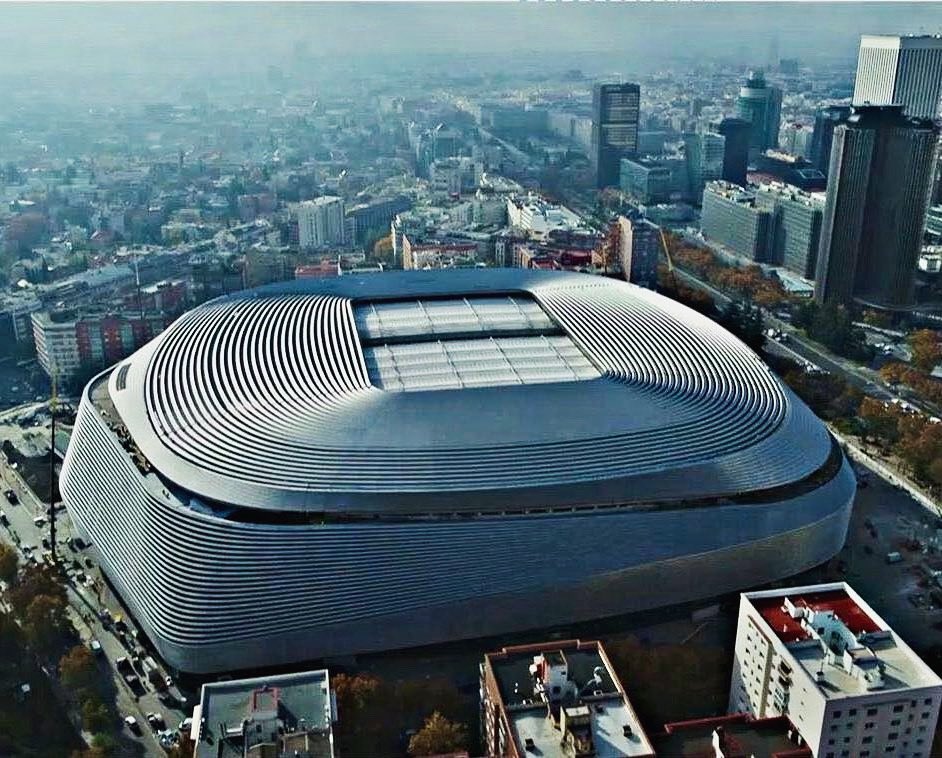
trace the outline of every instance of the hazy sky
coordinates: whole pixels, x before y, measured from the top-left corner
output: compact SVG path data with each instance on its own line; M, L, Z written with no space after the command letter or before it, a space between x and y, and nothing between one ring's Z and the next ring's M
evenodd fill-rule
M332 57L412 53L486 54L509 61L522 56L582 51L614 56L613 68L625 68L628 61L638 61L635 70L647 70L675 56L747 54L764 64L776 36L780 56L796 56L809 60L820 55L853 57L860 33L942 32L942 3L666 3L388 3L231 3L119 3L0 4L0 71L5 76L40 72L48 78L60 73L104 76L111 72L217 73L287 61L298 42L306 44L311 53Z

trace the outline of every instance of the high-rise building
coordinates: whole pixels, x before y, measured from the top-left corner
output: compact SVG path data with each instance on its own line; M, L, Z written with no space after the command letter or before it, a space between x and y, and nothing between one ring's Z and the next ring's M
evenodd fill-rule
M714 131L723 136L725 141L723 162L722 179L729 182L745 186L748 164L749 147L751 131L751 123L745 119L735 118L724 118L713 126Z
M758 262L768 261L768 248L771 211L756 204L756 192L720 180L707 184L703 194L701 229L704 237L723 246L736 255Z
M721 134L710 132L702 132L684 135L685 154L689 195L695 204L699 205L706 182L721 179L723 174L725 151L725 139Z
M622 159L621 164L619 185L622 191L631 196L638 202L644 204L668 203L686 200L689 196L689 184L687 174L687 162L684 156L676 155L654 156L648 158Z
M619 216L617 221L619 229L618 257L626 280L630 282L649 289L656 289L657 281L657 268L661 246L660 231L659 227L646 219Z
M813 166L820 171L827 174L834 128L841 123L845 122L850 115L850 106L842 105L830 105L821 109L816 113L809 158Z
M342 198L334 196L322 196L309 201L302 202L298 207L299 243L302 249L318 248L335 244L343 244L345 224L344 219L344 206Z
M847 303L854 299L871 305L894 308L905 307L913 303L915 271L921 245L936 150L937 129L930 121L906 118L901 106L856 106L847 123L835 127L830 161L826 203L816 270L815 298L820 303Z
M767 149L777 147L780 127L782 94L782 90L767 83L762 71L752 71L741 88L737 104L738 116L751 124L749 145L751 153L758 153Z
M861 39L853 100L853 105L902 105L907 116L932 119L940 116L940 98L942 94L942 35L901 36L881 35L863 35Z
M596 84L593 93L593 124L591 157L599 189L619 185L621 158L636 156L638 145L640 93L640 85L632 83Z
M737 117L750 123L749 142L750 152L754 153L777 147L780 128L782 90L768 83L762 70L750 71L740 90L737 102Z
M846 582L745 593L741 596L728 712L763 719L787 716L816 758L896 756L929 756L942 700L942 681Z
M812 195L788 184L761 184L756 193L756 207L769 210L771 214L769 230L768 262L780 265L802 277L810 279L814 277L823 215L824 202L819 195Z

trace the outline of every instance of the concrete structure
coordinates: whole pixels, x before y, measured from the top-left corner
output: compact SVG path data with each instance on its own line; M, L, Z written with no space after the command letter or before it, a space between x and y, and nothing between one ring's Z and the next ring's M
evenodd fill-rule
M620 215L617 220L619 231L618 257L626 280L634 284L650 289L657 289L657 269L661 248L660 228L644 218L630 218Z
M0 293L0 340L16 342L29 342L33 341L32 314L42 309L42 302L35 294L28 292L12 294Z
M853 474L827 428L746 347L714 322L660 295L611 278L518 269L467 269L375 274L287 282L214 300L187 313L138 353L92 381L83 393L59 485L78 533L96 546L102 569L160 655L173 668L196 673L245 668L534 629L701 599L794 574L832 558L844 542L855 486Z
M700 204L704 187L707 182L722 179L723 175L725 155L725 138L720 134L709 132L696 133L684 135L684 141L688 188L687 194L695 204Z
M669 202L687 199L689 195L688 172L687 162L683 155L630 159L622 159L620 173L620 189L642 204L652 204Z
M361 245L366 243L372 235L387 231L390 224L397 214L404 212L412 207L412 200L404 195L390 198L374 199L368 202L359 203L347 209L345 213L345 239Z
M402 241L403 254L402 259L403 269L408 270L434 269L471 266L477 262L478 243L462 239L436 238L417 238L413 239L404 234Z
M200 702L193 711L191 737L195 745L194 758L279 758L293 756L300 758L334 758L333 724L337 719L335 699L330 689L327 669L205 684L201 688Z
M768 256L769 262L780 265L806 279L814 279L824 208L824 202L820 195L812 195L789 185L760 185L756 193L756 206L770 211L769 241Z
M640 89L638 84L622 83L618 84L596 84L593 91L593 121L592 144L590 155L599 188L618 186L620 178L620 162L622 158L635 156L638 148Z
M653 748L600 642L568 641L512 647L486 655L480 669L482 744L486 755L504 758L527 758L533 754L547 758L570 758L574 756L617 758L654 757Z
M343 244L345 239L344 206L342 198L334 196L323 196L299 204L297 211L299 230L299 240L301 249L312 249Z
M538 195L531 193L523 196L515 195L507 199L507 217L509 226L528 232L530 237L539 240L547 238L551 232L558 230L567 231L578 229L583 226L581 217L566 207L546 201Z
M816 301L821 302L847 303L854 299L875 307L904 308L913 303L916 264L921 247L927 206L932 177L938 132L932 122L907 119L899 106L868 106L856 108L847 123L835 128L831 155L826 202L816 273Z
M895 756L925 758L930 754L942 697L942 681L845 582L747 593L741 596L729 709L729 713L746 713L758 718L788 716L815 758Z
M737 113L739 118L750 122L750 154L757 154L767 149L777 147L778 143L781 115L782 92L779 88L769 85L766 81L762 71L752 71L741 88L737 102Z
M940 115L940 100L942 96L942 35L899 36L885 35L863 35L861 39L853 99L853 105L902 105L906 116L914 118L933 119Z
M730 252L753 261L765 262L769 260L769 234L771 222L771 210L756 204L756 192L727 182L718 181L707 184L703 194L701 221L701 230L705 238L726 247Z
M850 106L844 105L830 105L816 112L809 159L812 165L826 175L829 167L830 155L832 145L834 128L848 119L851 112Z
M32 313L32 325L37 358L44 371L51 377L55 376L59 381L67 382L81 374L104 367L124 358L162 332L173 319L171 315L153 314L141 316L139 312L113 311L80 313L71 311L52 312L42 311Z
M735 184L745 185L748 165L749 148L751 131L752 127L750 122L744 119L736 118L724 118L713 126L714 131L724 137L724 151L722 179Z
M755 156L753 160L753 167L748 174L749 182L755 184L779 182L791 185L807 192L824 191L827 185L827 175L812 165L810 161L800 156L782 152L777 150L768 150Z

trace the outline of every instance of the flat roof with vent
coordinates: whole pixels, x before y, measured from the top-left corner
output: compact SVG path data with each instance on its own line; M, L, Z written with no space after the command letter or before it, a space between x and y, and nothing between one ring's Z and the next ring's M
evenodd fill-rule
M490 296L361 303L355 307L355 319L370 380L373 386L389 391L421 391L507 385L578 381L602 376L582 351L533 299L520 295Z

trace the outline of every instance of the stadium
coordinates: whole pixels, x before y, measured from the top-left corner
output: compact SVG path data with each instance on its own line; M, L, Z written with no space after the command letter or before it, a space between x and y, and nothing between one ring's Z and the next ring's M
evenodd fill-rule
M282 283L219 298L191 311L135 354L94 379L84 391L59 486L79 532L96 547L103 571L167 664L182 672L211 673L536 629L702 599L795 574L830 559L843 545L856 484L851 469L825 427L748 348L710 320L664 297L623 282L581 274L484 269L376 274Z

